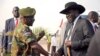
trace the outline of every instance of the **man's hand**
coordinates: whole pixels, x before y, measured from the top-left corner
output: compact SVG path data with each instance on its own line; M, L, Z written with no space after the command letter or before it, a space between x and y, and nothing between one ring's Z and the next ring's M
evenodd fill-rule
M43 37L45 34L44 30L43 32L42 30L39 34L39 37Z
M62 56L59 54L61 53L55 52L53 56Z
M44 30L43 32L42 30L39 34L37 41L39 41L45 34Z
M72 44L71 40L65 40L65 45L69 47L72 45Z

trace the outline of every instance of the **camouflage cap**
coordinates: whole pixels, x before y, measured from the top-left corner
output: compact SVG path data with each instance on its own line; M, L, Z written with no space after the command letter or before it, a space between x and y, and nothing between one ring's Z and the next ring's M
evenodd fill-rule
M28 8L23 8L19 10L20 15L25 16L31 16L35 15L36 11L34 8L26 7Z

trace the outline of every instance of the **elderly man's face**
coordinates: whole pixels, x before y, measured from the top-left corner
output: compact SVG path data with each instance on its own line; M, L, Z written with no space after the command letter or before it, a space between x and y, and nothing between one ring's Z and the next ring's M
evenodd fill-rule
M19 8L18 7L14 7L13 10L13 14L15 18L18 18L19 16Z
M35 21L34 16L24 16L23 19L24 24L29 25L27 26L32 26L34 21Z
M79 15L78 10L69 10L66 14L66 18L69 20L67 21L71 23L72 22L73 22L78 15L78 13Z

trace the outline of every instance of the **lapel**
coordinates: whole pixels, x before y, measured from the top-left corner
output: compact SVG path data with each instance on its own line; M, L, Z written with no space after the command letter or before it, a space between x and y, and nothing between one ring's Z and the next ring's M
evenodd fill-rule
M74 26L73 31L71 35L72 38L74 34L80 23L82 18L80 16L78 20L76 23L75 28ZM70 28L70 23L67 23L66 26L64 35L64 39L62 40L65 40L67 36L68 31Z
M68 32L71 26L70 23L67 23L66 26L64 36L64 41L66 39L67 35Z
M74 34L80 23L82 18L80 16L78 20L76 23L75 28L74 26L73 31L71 36L72 38Z
M11 24L10 24L12 31L15 27L15 25L14 18L11 19Z

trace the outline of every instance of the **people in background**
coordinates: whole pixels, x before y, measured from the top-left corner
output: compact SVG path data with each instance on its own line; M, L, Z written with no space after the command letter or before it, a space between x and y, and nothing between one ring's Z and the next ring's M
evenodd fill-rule
M38 37L40 38L38 39L36 39L36 37L34 33L32 33L32 30L28 27L31 26L32 26L34 21L36 20L34 18L36 11L34 8L26 7L28 8L24 8L20 9L19 14L20 12L20 16L19 19L20 17L20 22L16 27L14 30L14 31L7 32L7 35L12 36L14 36L12 39L11 54L11 56L28 56L32 54L35 56L39 56L38 52L39 53L40 53L46 56L47 56L50 54L42 48L38 43L37 41L42 37L44 36L44 31L41 32ZM34 51L31 51L32 50Z
M100 26L95 33L95 34L92 39L89 46L86 56L100 56Z
M19 7L16 6L14 7L12 12L13 16L12 18L6 20L5 27L5 33L10 32L8 31L13 31L15 27L18 23L19 19L18 20L19 16ZM5 42L4 40L5 44L5 47L4 45L5 51L6 55L7 54L11 53L11 47L12 37L10 36L5 36L4 38Z
M99 17L98 13L95 11L90 11L88 14L88 19L92 25L92 26L94 30L94 33L98 27L98 23Z

